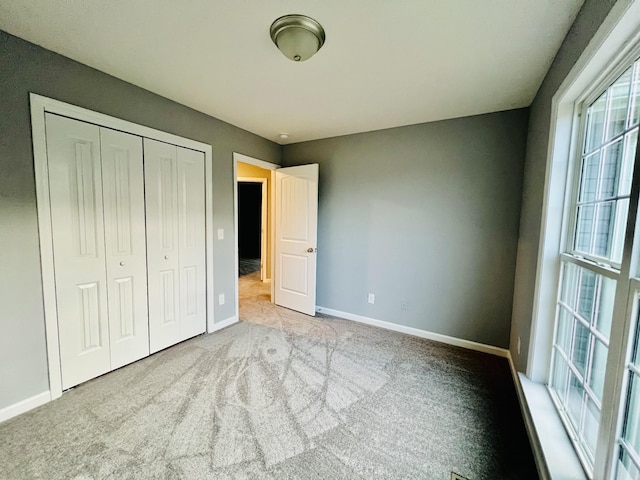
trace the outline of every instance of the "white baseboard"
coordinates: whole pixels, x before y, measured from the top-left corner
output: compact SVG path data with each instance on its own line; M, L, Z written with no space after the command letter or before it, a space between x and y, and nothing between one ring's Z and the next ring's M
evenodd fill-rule
M51 401L51 396L50 391L46 391L26 399L4 408L0 410L0 423L5 421Z
M402 325L349 313L318 306L316 306L316 311L321 313L378 327L403 333L451 345L491 354L508 359L509 354L509 350L489 345L440 334Z
M238 319L235 315L219 322L215 322L209 330L208 333L212 333L220 330L236 323L238 323Z

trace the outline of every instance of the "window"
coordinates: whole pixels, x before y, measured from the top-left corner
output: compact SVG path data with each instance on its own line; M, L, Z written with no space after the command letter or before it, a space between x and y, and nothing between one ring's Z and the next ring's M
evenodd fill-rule
M551 386L566 416L583 453L592 463L594 458L603 393L605 371L616 281L568 262L563 264L562 284L558 308L556 336L554 343L554 353Z
M625 410L621 436L618 440L618 452L615 479L620 480L635 480L640 478L640 323L636 314L635 338L633 342L633 347L626 370L627 386L624 406Z
M625 322L627 301L616 300L617 289L627 292L634 283L630 271L630 248L635 232L626 232L629 213L637 207L637 190L632 194L632 183L638 138L640 103L640 59L621 66L617 78L582 104L580 115L580 138L575 173L569 180L570 201L563 220L567 240L564 250L560 255L561 266L549 379L549 389L586 471L592 476L597 459L606 457L607 451L616 448L617 466L614 470L617 479L640 479L640 359L637 334L631 359L626 370L627 393L617 392L618 400L625 410L618 431L619 441L611 440L608 445L599 445L598 440L601 427L603 406L612 401L605 392L605 382L610 374L607 369L608 356L614 348L611 344L612 325L617 321ZM621 353L621 347L615 346L615 356ZM640 299L640 279L637 291Z

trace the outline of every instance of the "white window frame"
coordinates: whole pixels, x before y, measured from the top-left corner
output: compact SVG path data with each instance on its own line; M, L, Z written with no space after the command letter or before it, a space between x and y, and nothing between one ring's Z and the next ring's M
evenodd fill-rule
M640 2L631 0L618 0L601 26L554 96L552 102L551 126L546 169L545 189L532 324L526 375L536 383L548 384L561 260L560 252L564 252L573 224L563 226L562 218L566 205L570 205L573 193L567 186L568 175L573 174L579 146L580 124L577 120L583 104L599 89L601 94L624 70L617 71L624 59L632 56L640 41ZM621 412L619 395L625 371L623 358L627 352L630 315L626 301L630 292L629 261L627 257L627 265L621 265L620 281L616 293L616 305L611 334L600 430L598 436L598 445L606 444L607 448L597 448L593 478L611 478L614 448ZM593 271L602 270L610 276L616 270L600 266L595 262L585 260ZM637 199L634 208L630 206L628 223L636 220ZM624 248L630 248L633 239L626 238ZM634 186L637 191L637 176L640 172L634 171ZM634 229L627 228L627 237ZM621 304L618 296L625 298ZM631 198L638 195L636 190ZM638 255L635 251L632 260Z
M551 395L570 434L570 438L585 469L591 478L609 478L613 473L618 434L624 407L622 400L622 387L626 377L625 370L631 324L631 319L628 302L629 295L633 295L631 274L632 260L636 255L631 255L637 234L636 226L640 185L640 169L637 164L634 171L624 243L622 264L618 264L611 262L611 266L599 264L597 258L582 257L567 251L573 251L573 238L575 234L575 222L577 206L576 198L579 187L580 165L586 125L586 112L590 105L623 73L640 57L640 38L631 44L631 48L614 63L607 67L600 81L592 88L587 89L574 103L574 124L579 125L571 149L572 156L567 167L572 179L567 184L566 190L564 214L567 221L563 222L561 244L564 248L560 251L559 258L616 280L617 284L611 330L609 341L604 391L601 408L601 417L593 470L588 467L587 455L573 434L568 421L555 395Z

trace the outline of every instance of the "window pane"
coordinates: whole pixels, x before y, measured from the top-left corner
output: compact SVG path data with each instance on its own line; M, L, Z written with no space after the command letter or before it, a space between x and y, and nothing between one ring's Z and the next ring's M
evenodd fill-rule
M595 328L609 340L614 303L616 286L616 281L602 276L601 281L599 305Z
M579 267L569 263L563 263L563 270L561 292L560 298L562 302L566 303L571 308L575 307L577 284L577 280L579 272Z
M586 403L584 427L584 437L585 443L592 457L594 456L596 447L598 430L600 419L600 411L593 401L587 398Z
M640 453L640 377L639 377L631 373L631 385L627 408L623 437L629 446L634 449L636 453Z
M575 243L574 248L576 252L601 257L617 263L621 261L629 202L627 198L613 201L599 202L595 204L579 206L577 210L578 217L576 226Z
M574 339L571 357L571 361L584 378L587 362L587 357L589 349L589 344L590 336L589 329L582 324L579 320L575 319L574 335Z
M615 214L613 238L611 242L611 252L610 256L611 260L617 263L621 263L624 244L624 238L626 230L626 223L629 207L629 199L623 199L616 202L616 209Z
M577 430L578 430L581 423L582 409L584 398L584 389L579 379L569 370L569 383L567 407L567 412L572 423Z
M571 340L572 336L573 318L572 316L564 307L560 306L559 308L558 327L556 343L564 352L568 357L570 354Z
M596 255L603 257L609 257L609 248L611 236L613 232L613 209L615 202L608 202L597 205L597 215L595 237L595 244L593 252Z
M640 368L640 319L638 319L637 322L638 323L636 327L636 338L634 346L634 349L631 361L633 362L635 366Z
M602 401L605 376L606 363L607 359L608 351L607 347L601 342L599 340L595 340L593 358L591 370L591 375L589 384L599 401Z
M609 117L607 130L606 141L621 133L625 130L632 72L632 68L629 68L609 89Z
M563 358L557 353L555 352L553 365L551 386L556 392L563 404L566 403L567 379L568 372L569 370L567 365Z
M578 216L576 232L575 250L586 253L591 253L591 240L595 217L595 207L592 205L586 205L584 206L578 207Z
M640 469L638 469L632 461L629 455L622 449L617 465L616 480L638 480L640 477Z
M624 138L622 136L620 139L605 148L603 154L604 160L599 199L610 198L617 195L618 189L620 167L621 167L623 155Z
M603 137L605 118L605 113L607 93L605 92L590 106L587 113L588 116L587 123L584 153L590 152L601 145L603 141Z
M625 136L624 156L619 193L621 195L630 195L633 169L638 137L638 130L636 129Z
M581 174L580 195L580 202L585 202L592 201L596 199L598 185L597 185L599 173L601 151L599 150L595 153L588 156L582 160L583 162Z
M633 86L632 101L630 111L630 127L639 124L640 110L640 62L636 62L634 69L634 79Z
M597 276L594 272L585 269L581 269L581 272L579 286L579 294L578 313L589 323L591 323L594 307Z

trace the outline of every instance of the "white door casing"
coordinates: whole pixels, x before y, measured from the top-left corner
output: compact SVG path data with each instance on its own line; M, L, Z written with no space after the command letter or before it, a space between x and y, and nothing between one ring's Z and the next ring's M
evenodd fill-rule
M149 328L150 352L154 353L187 338L204 332L206 328L205 236L204 225L204 157L201 153L149 139L144 139L146 200L149 305Z
M62 378L62 388L66 389L110 371L110 358L103 213L102 180L99 127L47 113L46 118L48 163L51 209L53 251L55 262L56 295Z
M276 170L276 227L275 304L313 316L315 315L316 286L316 259L318 192L318 163L293 167L283 168Z
M141 137L105 128L100 128L104 212L106 264L111 362L111 370L115 369L149 355L145 226L143 154Z

